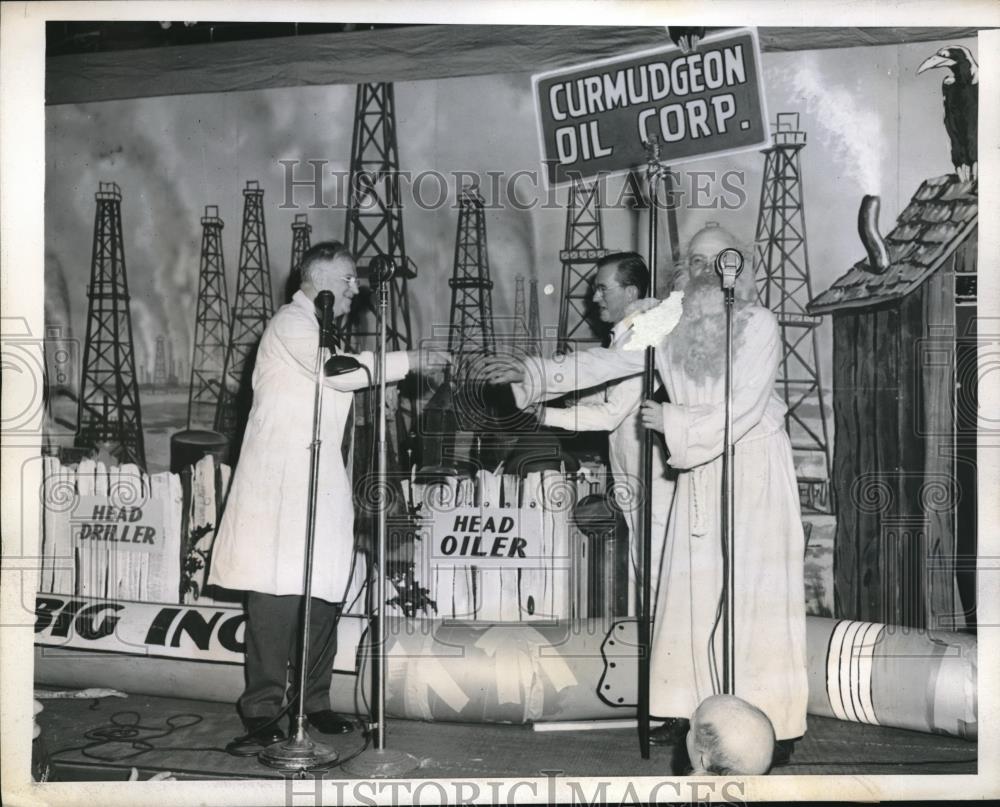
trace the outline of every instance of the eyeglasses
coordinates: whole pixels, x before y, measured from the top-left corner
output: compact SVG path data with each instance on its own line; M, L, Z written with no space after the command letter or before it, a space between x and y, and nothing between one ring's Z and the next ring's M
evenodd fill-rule
M343 278L343 280L347 286L353 286L357 287L359 284L359 279L355 276L347 276Z
M620 285L608 286L604 284L599 284L594 287L594 294L605 295L608 291L617 289L619 290L625 288Z

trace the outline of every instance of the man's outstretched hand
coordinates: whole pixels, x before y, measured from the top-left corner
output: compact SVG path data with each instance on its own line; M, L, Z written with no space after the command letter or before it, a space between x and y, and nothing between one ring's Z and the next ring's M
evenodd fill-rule
M412 370L419 369L424 372L442 370L450 365L452 361L452 356L447 350L427 346L407 351L409 362Z
M525 371L523 361L514 356L507 355L505 356L488 356L477 360L474 371L475 377L484 382L497 385L508 384L523 381L525 377Z

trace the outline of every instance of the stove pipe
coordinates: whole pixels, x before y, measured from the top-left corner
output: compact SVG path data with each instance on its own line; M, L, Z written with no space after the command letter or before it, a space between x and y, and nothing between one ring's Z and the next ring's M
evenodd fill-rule
M878 229L878 222L880 206L880 197L876 195L865 195L861 203L858 216L858 232L867 253L869 270L875 274L882 274L889 268L890 260L885 242Z

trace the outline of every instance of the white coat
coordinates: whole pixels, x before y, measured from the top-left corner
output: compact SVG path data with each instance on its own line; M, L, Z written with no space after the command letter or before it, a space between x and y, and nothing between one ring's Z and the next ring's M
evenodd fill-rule
M808 695L803 552L804 540L792 452L784 421L786 407L773 388L781 357L781 331L771 311L748 305L745 335L734 356L733 429L734 444L736 695L761 708L772 721L778 740L804 735ZM722 665L722 629L713 631L722 582L721 531L721 471L725 408L722 378L695 381L684 371L684 356L677 355L669 338L656 351L657 369L672 402L661 406L669 464L679 472L670 515L652 638L650 682L650 714L660 717L689 717L704 698L720 690L714 674ZM581 352L571 367L535 359L531 377L543 379L545 394L563 393L639 372L643 367L643 351L595 349Z
M280 595L303 594L308 513L308 497L316 350L320 331L312 302L301 290L273 316L262 337L252 377L254 397L240 454L213 549L208 583L228 588ZM351 484L342 459L341 446L354 391L368 386L367 375L361 370L326 379L324 386L312 595L335 603L344 600L354 545L353 523L354 519ZM406 352L386 353L386 381L401 379L410 370ZM354 357L372 369L373 354L364 352Z

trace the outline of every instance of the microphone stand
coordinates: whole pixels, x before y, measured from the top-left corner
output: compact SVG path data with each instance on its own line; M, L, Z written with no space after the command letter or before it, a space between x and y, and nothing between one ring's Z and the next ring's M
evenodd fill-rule
M644 430L642 440L642 476L645 492L643 499L641 565L642 573L638 631L638 641L640 649L638 692L638 732L641 757L648 760L650 756L650 719L651 587L652 511L653 437L649 430ZM653 134L646 143L648 164L647 173L650 201L648 225L648 262L650 277L650 291L655 294L655 284L658 244L658 216L657 189L661 179L660 152L659 138ZM651 346L645 349L644 382L644 399L650 399L654 393L655 349Z
M316 353L312 432L310 447L310 460L303 616L301 626L301 648L299 668L298 703L294 732L284 741L270 745L258 754L259 761L270 767L286 770L306 770L319 767L327 767L338 759L338 754L328 745L312 740L306 731L305 702L309 654L313 559L315 539L317 490L321 439L325 345L332 315L333 295L328 292L319 292L328 296L328 307L324 306L320 338Z
M733 317L735 280L743 268L743 257L737 250L731 248L722 251L716 258L716 269L722 277L726 326L726 346L724 391L725 399L724 447L722 459L723 499L722 547L724 563L723 576L724 598L723 623L723 694L735 695L735 569L734 528L735 524L734 491L733 392L732 388L733 364Z
M380 256L372 260L369 269L370 277L378 278L378 337L376 362L377 384L377 483L379 494L376 559L377 569L375 605L370 619L371 633L374 637L374 663L372 667L373 719L374 750L360 755L345 766L345 770L362 778L381 778L398 777L420 766L417 758L405 752L392 750L386 747L385 726L385 684L387 675L386 626L383 609L386 601L387 503L384 499L387 481L386 406L386 374L387 312L389 304L390 284L394 266L390 258Z

